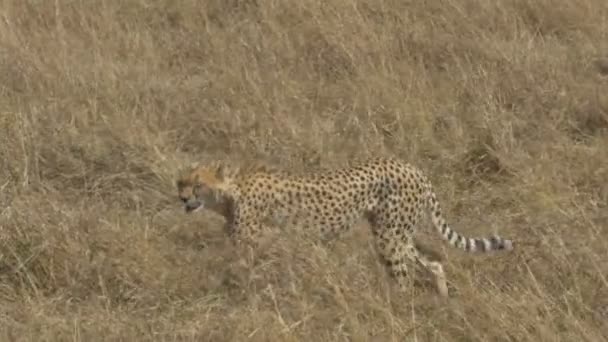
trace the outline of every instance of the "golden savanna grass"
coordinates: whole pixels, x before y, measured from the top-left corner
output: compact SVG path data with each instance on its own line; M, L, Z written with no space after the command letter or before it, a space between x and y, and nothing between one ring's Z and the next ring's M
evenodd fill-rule
M183 341L600 341L608 338L608 2L601 0L510 0L506 1L456 0L423 1L367 0L52 1L0 0L0 341L176 340ZM427 220L420 224L418 241L444 261L452 297L439 299L426 272L418 271L408 291L402 294L377 260L367 226L362 223L335 245L320 244L309 233L289 231L248 256L239 257L221 230L222 218L208 212L186 215L177 198L174 182L181 169L195 161L256 159L293 171L339 167L372 155L395 156L419 166L431 179L451 225L469 236L496 234L515 239L514 252L469 256L442 243Z

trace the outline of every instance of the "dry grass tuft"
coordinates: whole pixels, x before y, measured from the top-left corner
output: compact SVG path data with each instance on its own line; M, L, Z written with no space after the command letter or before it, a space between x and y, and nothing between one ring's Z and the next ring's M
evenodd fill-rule
M603 0L559 1L553 0L490 2L475 0L424 2L359 0L355 1L112 1L0 1L0 336L1 340L107 340L448 341L598 341L608 339L608 214L608 87L606 49L608 6ZM185 216L178 204L173 183L179 169L196 160L256 158L299 169L337 166L372 155L395 155L422 167L433 181L451 223L462 232L472 236L497 232L516 241L515 252L486 256L463 255L439 242L427 223L420 225L422 243L444 260L454 296L440 301L422 273L407 294L400 294L378 263L365 225L329 249L302 232L283 236L241 260L222 234L220 218L207 213Z

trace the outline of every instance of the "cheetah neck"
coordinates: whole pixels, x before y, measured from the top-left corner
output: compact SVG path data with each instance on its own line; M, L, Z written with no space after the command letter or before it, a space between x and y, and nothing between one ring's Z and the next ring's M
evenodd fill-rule
M232 183L225 182L215 185L214 190L214 201L208 207L208 209L224 217L229 221L233 215L234 206L238 199L240 197L236 187Z
M235 178L230 177L226 177L223 182L216 185L216 193L219 198L223 200L227 200L236 201L240 198L240 191Z
M217 212L222 216L228 221L230 222L233 220L234 216L234 211L235 201L231 198L224 198L220 207L218 208Z

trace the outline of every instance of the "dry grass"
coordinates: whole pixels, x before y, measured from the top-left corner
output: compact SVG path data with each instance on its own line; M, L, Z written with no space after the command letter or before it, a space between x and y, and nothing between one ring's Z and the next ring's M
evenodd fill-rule
M392 0L320 1L228 0L190 1L50 1L0 0L0 339L8 341L103 340L315 341L598 341L608 338L608 75L608 4L603 0L515 0L492 2L477 0L403 1ZM235 256L221 230L221 219L209 213L186 216L177 202L172 180L181 167L194 160L257 158L300 169L337 166L371 155L395 155L422 167L434 183L452 225L470 236L496 232L515 239L517 251L486 256L465 255L442 244L424 222L420 239L444 258L453 294L447 302L439 299L421 272L408 293L400 294L378 263L365 224L331 249L297 233L282 237L245 265Z

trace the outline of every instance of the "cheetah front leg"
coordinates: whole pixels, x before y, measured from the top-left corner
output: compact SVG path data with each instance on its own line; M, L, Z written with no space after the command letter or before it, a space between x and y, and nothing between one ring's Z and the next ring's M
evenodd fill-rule
M339 241L343 238L346 233L350 228L351 224L350 222L340 222L342 223L328 224L320 226L320 242L327 247L332 248Z
M241 205L235 209L234 215L231 221L227 223L226 231L236 246L242 246L244 243L255 248L258 241L257 240L262 230L261 224L257 218L255 211L247 205Z

